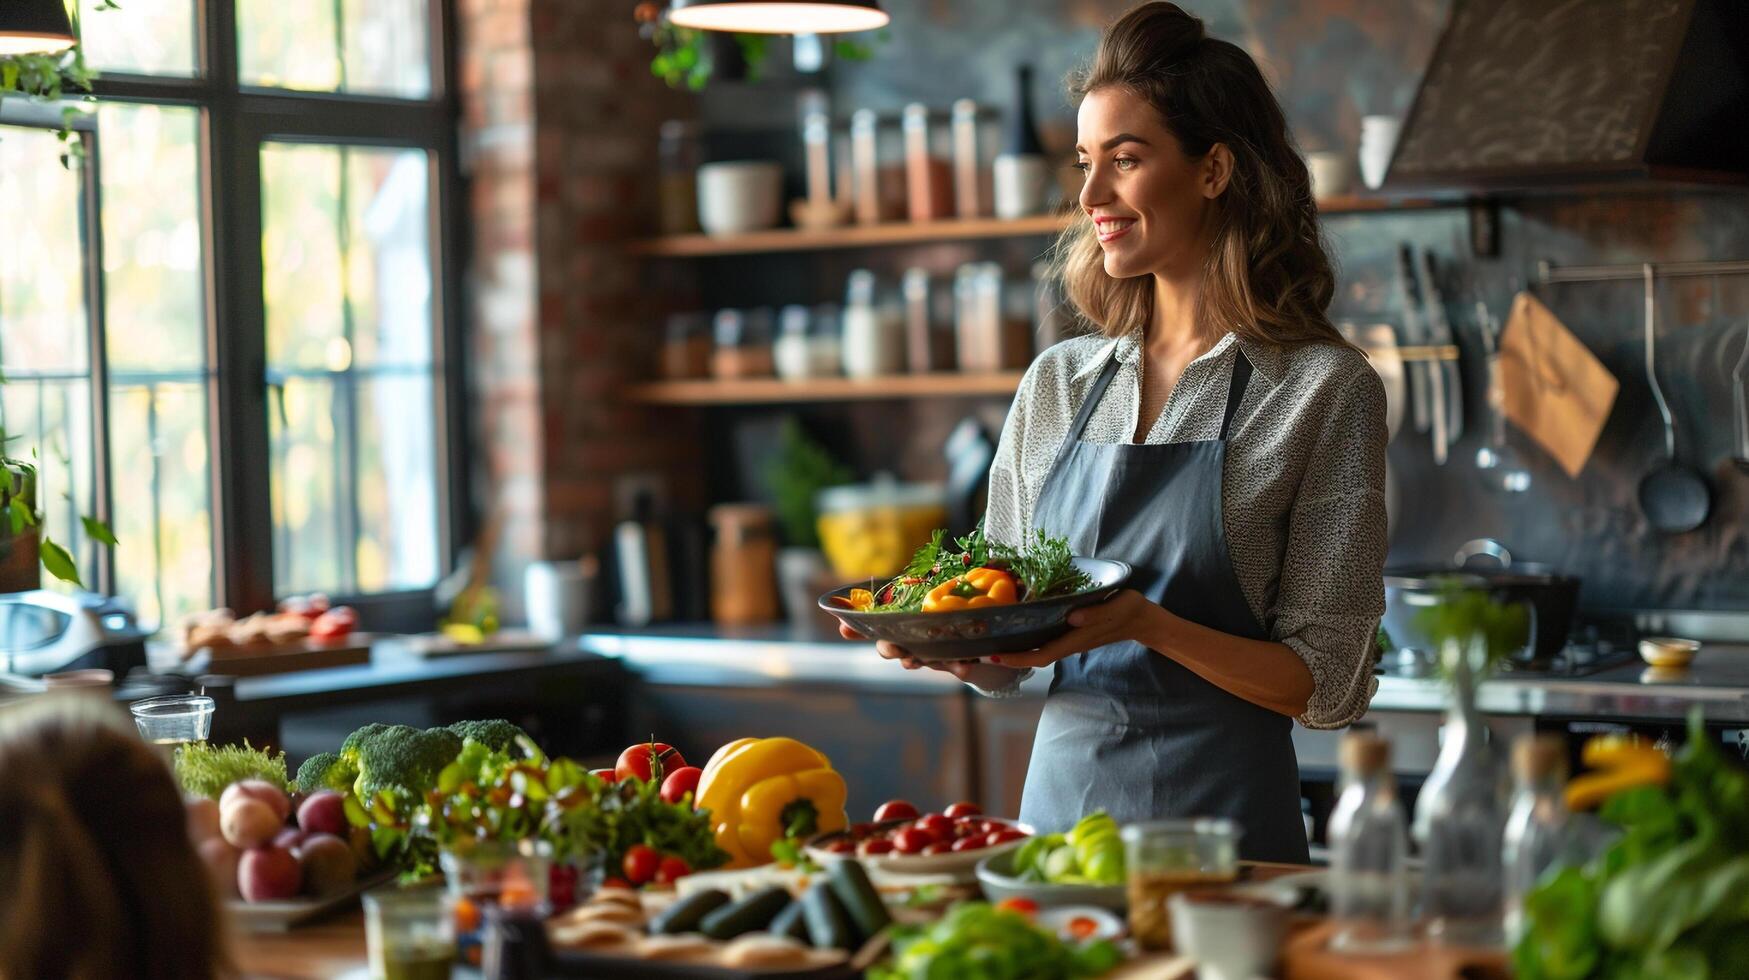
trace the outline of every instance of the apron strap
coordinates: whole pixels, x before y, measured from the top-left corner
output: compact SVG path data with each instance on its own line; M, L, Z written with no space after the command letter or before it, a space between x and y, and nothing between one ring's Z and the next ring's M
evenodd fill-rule
M1072 448L1081 438L1095 408L1117 372L1120 366L1114 345L1111 355L1082 402L1064 440L1059 449L1055 465L1060 467Z
M1253 366L1242 350L1235 349L1235 356L1229 393L1225 407L1219 439L1224 442L1228 437L1232 421L1246 390L1253 370Z

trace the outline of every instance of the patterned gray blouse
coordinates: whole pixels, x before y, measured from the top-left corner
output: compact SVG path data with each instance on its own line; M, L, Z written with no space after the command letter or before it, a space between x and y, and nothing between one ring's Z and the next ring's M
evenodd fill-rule
M1187 366L1145 441L1156 444L1217 439L1236 352L1241 348L1255 369L1232 424L1224 463L1222 508L1231 562L1249 605L1271 638L1286 644L1306 662L1316 686L1300 722L1310 728L1339 728L1362 716L1377 686L1372 674L1374 635L1384 608L1382 570L1387 548L1384 491L1387 437L1384 387L1361 353L1351 349L1321 344L1280 347L1229 335ZM1088 423L1084 439L1107 443L1128 441L1137 428L1140 389L1138 334L1113 339L1096 335L1064 340L1039 356L1025 375L1008 416L992 467L985 531L994 539L1013 544L1030 531L1033 508L1077 409L1114 347L1121 366Z

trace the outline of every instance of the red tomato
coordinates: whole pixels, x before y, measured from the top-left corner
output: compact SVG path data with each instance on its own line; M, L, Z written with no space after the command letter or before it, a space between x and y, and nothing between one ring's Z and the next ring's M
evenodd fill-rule
M661 856L655 849L643 844L635 844L626 851L622 861L621 868L627 880L634 885L642 885L653 879L662 860Z
M986 834L1000 831L1005 829L1009 829L1009 825L1003 821L987 819L979 823L980 829Z
M309 638L316 640L329 640L338 639L351 633L357 624L357 615L351 607L341 606L332 608L316 617L309 625Z
M948 853L951 849L951 845L942 841L937 841L925 846L920 853L925 856L931 856L944 853Z
M660 798L665 802L671 804L681 804L688 793L695 793L702 774L701 768L687 766L673 770L665 777L659 792Z
M985 842L984 846L992 847L1013 841L1024 839L1027 835L1024 832L1011 828L991 832L984 837Z
M1094 919L1084 916L1078 916L1071 919L1067 925L1067 930L1071 936L1078 940L1084 940L1093 936L1098 930L1098 924Z
M1029 916L1034 914L1039 910L1036 901L1023 897L1009 897L996 903L996 908L1016 912Z
M918 819L913 825L928 832L935 840L951 840L954 835L954 828L953 821L940 814L932 813Z
M891 800L881 805L874 813L873 818L874 822L882 822L890 820L915 819L920 815L914 805L905 800Z
M847 836L837 838L828 843L824 848L828 853L839 854L849 854L857 852L857 842Z
M893 849L903 854L915 854L924 852L928 846L932 846L936 841L929 833L921 828L913 826L900 829L894 836L892 844Z
M851 824L848 830L849 835L858 840L868 837L874 833L876 828L874 823L867 822Z
M677 750L665 743L642 743L628 747L618 758L615 769L620 779L634 777L644 781L650 781L653 772L652 758L658 760L662 773L672 773L688 765Z
M671 884L678 879L691 873L691 869L685 860L676 856L666 856L661 858L654 875L653 881L659 885Z
M591 774L609 783L613 783L618 781L618 775L614 769L597 769L591 771Z
M604 879L601 886L603 888L631 889L633 886L624 878L613 876Z
M982 835L963 837L953 842L951 849L956 852L960 852L981 849L986 846L986 838Z
M878 856L891 853L895 846L893 841L888 839L870 839L861 842L856 848L856 853L860 856Z
M944 812L945 816L954 819L965 817L982 815L983 811L974 803L962 801L949 806Z

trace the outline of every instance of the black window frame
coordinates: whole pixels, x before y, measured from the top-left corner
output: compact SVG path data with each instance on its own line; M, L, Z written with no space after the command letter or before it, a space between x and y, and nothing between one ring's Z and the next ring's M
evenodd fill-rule
M107 72L95 82L93 94L103 101L182 105L200 109L200 191L205 289L208 428L213 457L212 480L214 593L217 604L241 611L271 608L283 594L274 581L266 321L263 289L260 151L269 142L419 149L428 153L431 192L428 232L433 263L433 382L440 575L446 574L471 530L463 322L461 278L465 246L460 211L466 201L460 170L454 0L430 0L431 93L427 100L249 86L240 82L235 0L194 0L197 74L187 78ZM433 587L332 597L357 608L368 629L429 630L434 618ZM97 447L99 491L108 472L106 437ZM102 284L99 264L92 320L100 330ZM88 206L95 206L94 167L86 182ZM100 495L99 513L107 517L107 497ZM107 417L94 423L94 431L107 431ZM107 558L101 583L109 584Z

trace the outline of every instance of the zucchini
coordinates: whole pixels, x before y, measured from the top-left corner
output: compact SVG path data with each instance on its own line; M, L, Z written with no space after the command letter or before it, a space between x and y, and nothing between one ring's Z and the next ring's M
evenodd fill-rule
M651 921L649 928L651 933L657 935L671 935L697 931L706 915L731 902L730 896L723 891L712 889L698 892L676 901Z
M814 947L823 949L832 948L854 951L861 941L855 932L855 927L848 914L835 896L827 880L817 880L804 894L801 900L811 942Z
M717 940L730 940L747 933L764 929L791 900L789 892L781 886L772 886L750 895L735 903L718 908L703 917L699 929L706 937Z
M828 881L833 894L844 908L863 937L872 937L891 923L891 917L884 903L859 862L852 860L843 860L836 863L829 872Z
M798 900L790 903L773 919L767 929L771 934L796 940L805 943L809 942L809 934L802 903Z

